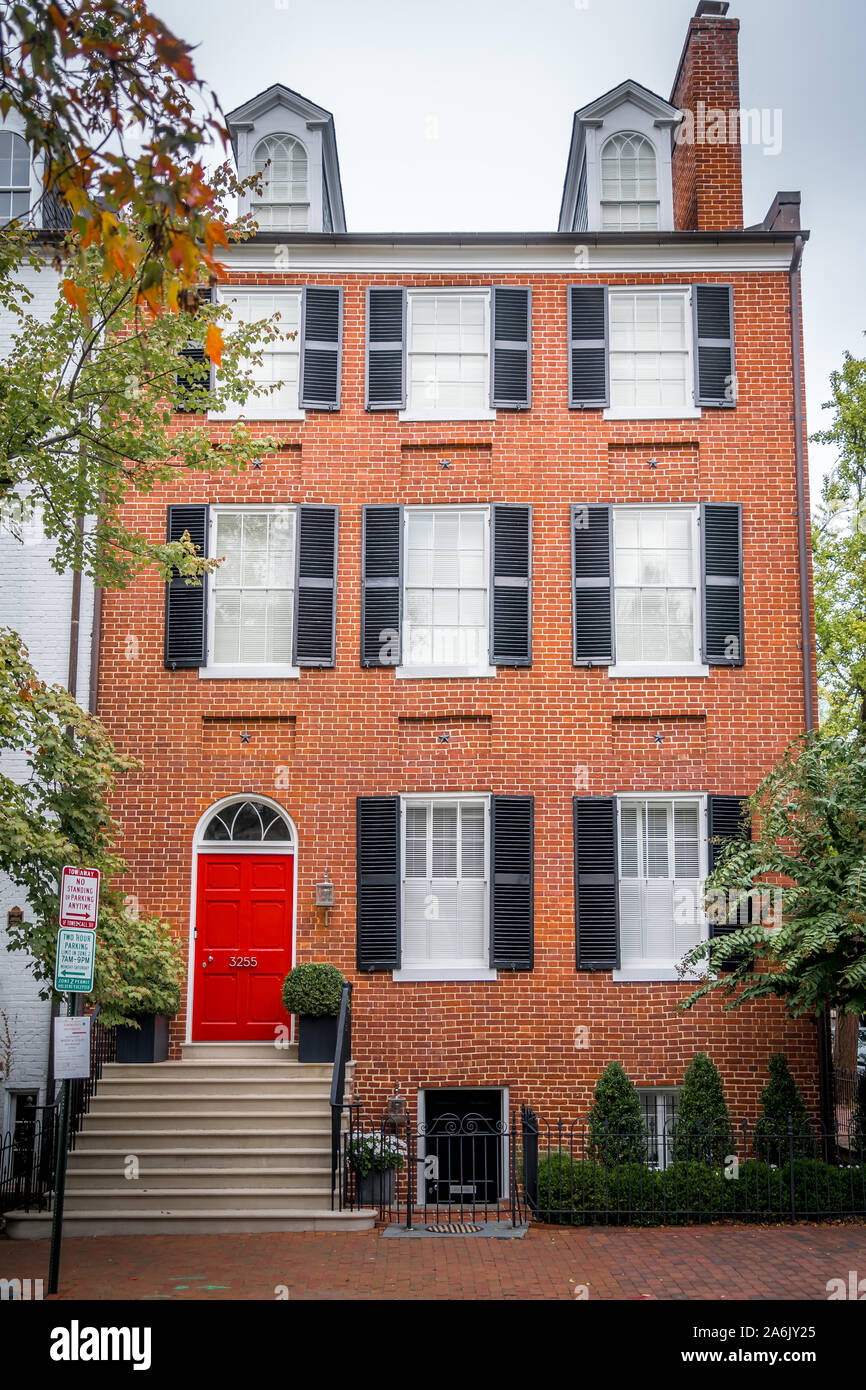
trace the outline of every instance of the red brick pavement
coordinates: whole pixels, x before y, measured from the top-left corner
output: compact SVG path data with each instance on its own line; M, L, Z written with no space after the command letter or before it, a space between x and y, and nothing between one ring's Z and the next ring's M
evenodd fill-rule
M296 1300L397 1300L401 1299L568 1300L584 1285L589 1299L736 1300L826 1300L826 1282L857 1270L866 1277L866 1225L801 1225L790 1228L697 1227L682 1229L564 1229L534 1226L523 1240L455 1238L407 1240L381 1238L380 1234L278 1234L223 1236L69 1238L64 1241L60 1299L273 1300L278 1293ZM48 1243L0 1241L0 1278L47 1278Z

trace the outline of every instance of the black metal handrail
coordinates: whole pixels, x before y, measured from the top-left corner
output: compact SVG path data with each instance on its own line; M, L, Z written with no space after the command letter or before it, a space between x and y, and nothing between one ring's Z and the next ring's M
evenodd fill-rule
M346 980L343 986L337 1032L330 1098L331 1112L331 1208L334 1209L338 1172L340 1168L340 1140L343 1118L346 1066L351 1057L351 1007L352 985Z

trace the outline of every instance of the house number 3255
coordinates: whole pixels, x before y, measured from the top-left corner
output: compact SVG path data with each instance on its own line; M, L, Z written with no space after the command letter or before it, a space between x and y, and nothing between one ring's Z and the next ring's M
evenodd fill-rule
M255 968L257 965L257 958L253 957L231 957L229 963L230 968Z

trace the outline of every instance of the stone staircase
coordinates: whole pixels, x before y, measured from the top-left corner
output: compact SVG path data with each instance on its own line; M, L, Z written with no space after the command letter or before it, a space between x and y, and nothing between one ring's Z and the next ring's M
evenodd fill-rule
M308 1230L370 1230L375 1225L375 1211L331 1211L330 1064L300 1064L296 1044L281 1050L267 1043L211 1044L184 1044L182 1061L151 1065L107 1064L69 1160L64 1215L65 1235L286 1232ZM43 1238L50 1233L51 1214L12 1212L6 1214L6 1231L11 1238ZM346 1083L348 1099L353 1068L348 1064Z

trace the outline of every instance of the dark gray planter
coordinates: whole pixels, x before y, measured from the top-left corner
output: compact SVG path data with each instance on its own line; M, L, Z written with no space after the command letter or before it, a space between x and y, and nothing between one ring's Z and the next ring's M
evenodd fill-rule
M168 1054L169 1032L170 1017L149 1014L138 1016L139 1029L123 1025L116 1027L116 1061L126 1063L154 1063L166 1061Z
M299 1047L298 1058L301 1063L333 1063L336 1049L338 1022L337 1017L327 1016L308 1016L300 1015L299 1020Z
M359 1205L363 1207L388 1207L392 1205L394 1198L396 1173L394 1169L381 1170L373 1170L365 1175L357 1174L357 1193Z

